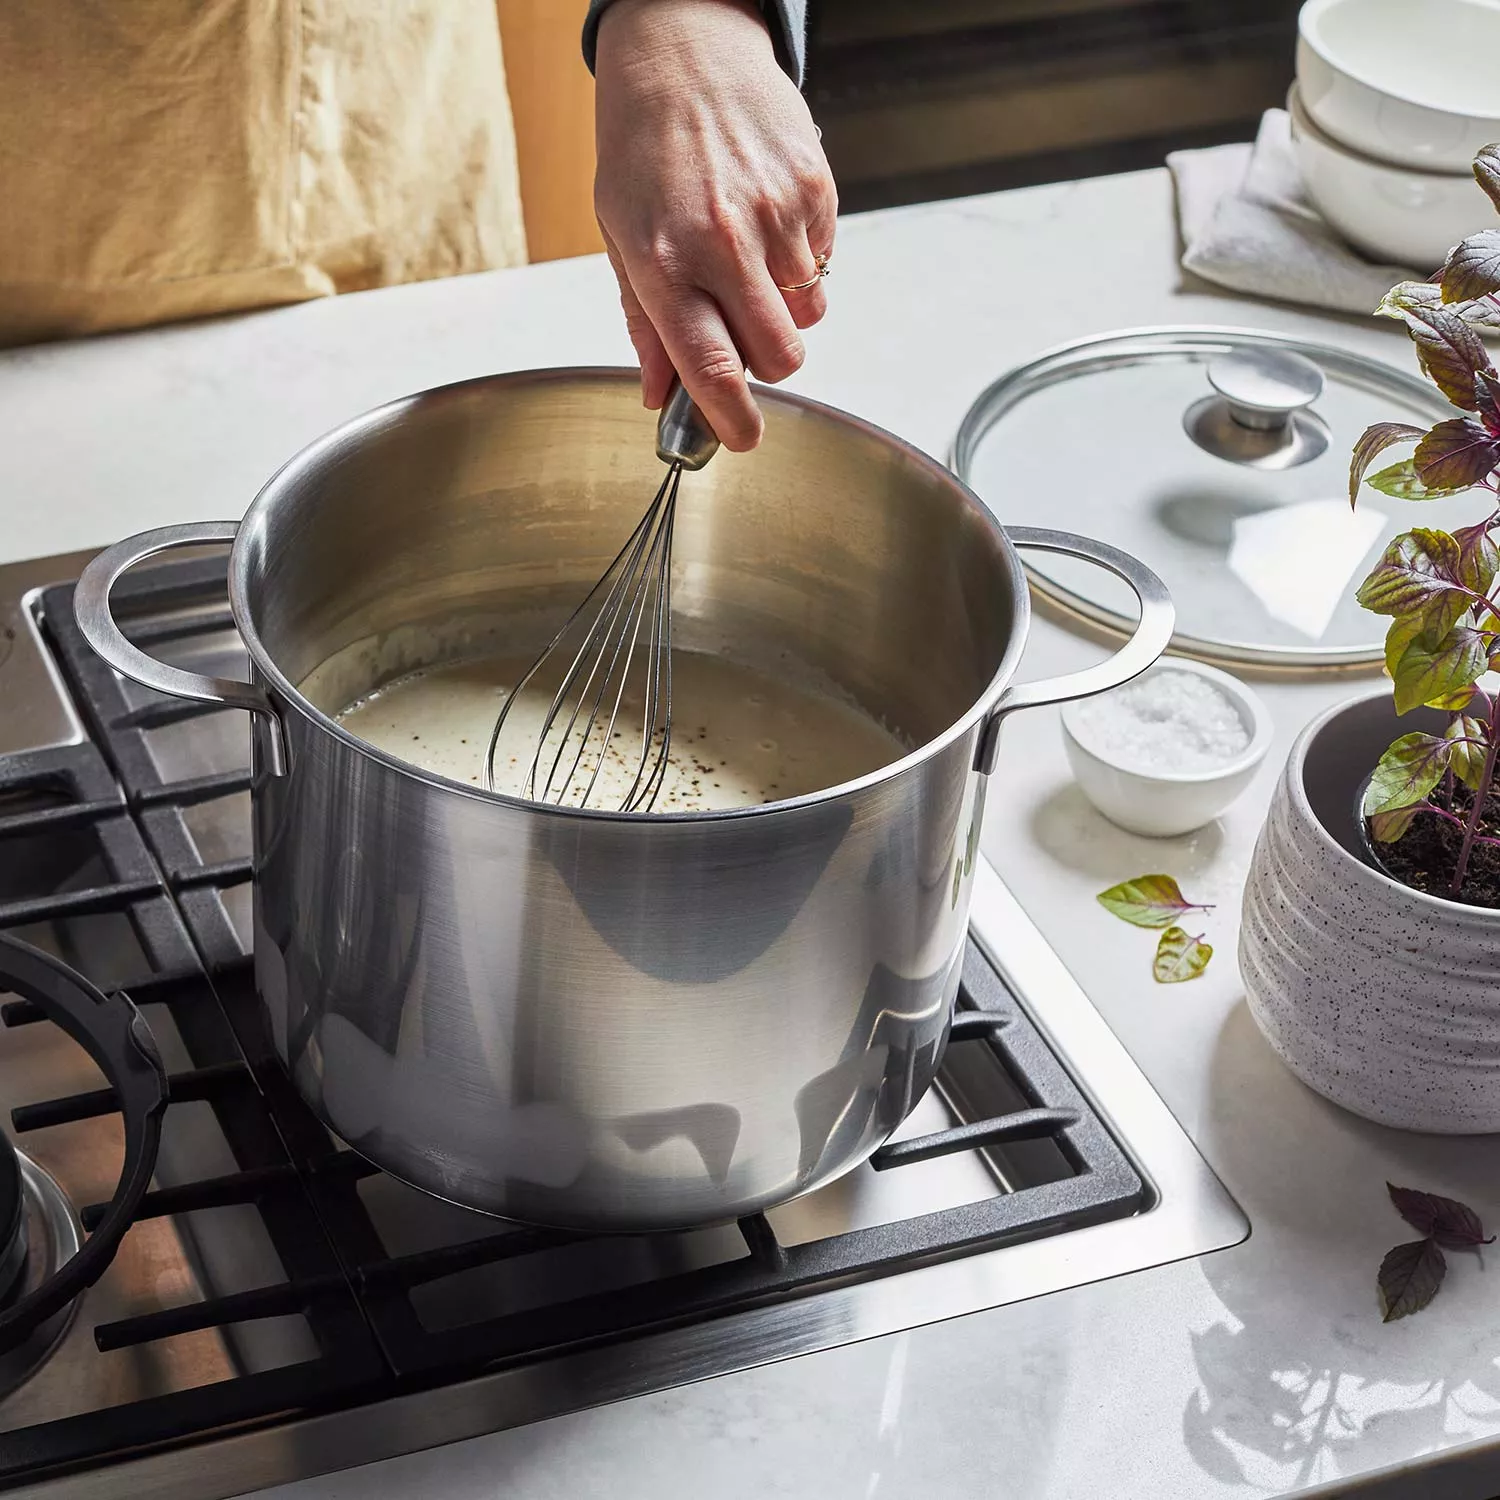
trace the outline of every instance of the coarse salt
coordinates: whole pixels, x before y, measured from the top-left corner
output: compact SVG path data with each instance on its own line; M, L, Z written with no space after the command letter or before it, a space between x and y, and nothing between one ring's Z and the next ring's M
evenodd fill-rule
M1193 673L1168 669L1154 672L1115 691L1076 705L1069 717L1069 727L1085 747L1112 764L1136 771L1176 773L1213 770L1237 758L1249 748L1250 734L1234 702L1214 683Z

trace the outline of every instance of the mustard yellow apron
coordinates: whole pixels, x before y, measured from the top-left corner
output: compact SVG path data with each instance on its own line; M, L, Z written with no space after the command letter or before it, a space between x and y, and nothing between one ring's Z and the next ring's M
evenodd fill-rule
M179 319L521 263L526 255L511 117L494 0L4 0L0 5L0 346Z

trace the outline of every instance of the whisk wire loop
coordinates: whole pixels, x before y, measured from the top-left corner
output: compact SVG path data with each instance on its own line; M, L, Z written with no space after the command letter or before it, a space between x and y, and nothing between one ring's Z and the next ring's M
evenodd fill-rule
M485 761L486 786L492 791L500 789L497 771L501 741L512 709L565 641L587 622L587 628L551 700L520 790L530 800L562 804L580 783L584 785L575 805L589 806L608 757L630 681L644 672L641 753L619 811L649 811L660 793L668 763L671 727L670 568L672 533L682 465L672 463L646 513L592 589L508 694L491 733ZM600 720L608 700L608 722L600 733ZM645 627L644 662L639 661Z

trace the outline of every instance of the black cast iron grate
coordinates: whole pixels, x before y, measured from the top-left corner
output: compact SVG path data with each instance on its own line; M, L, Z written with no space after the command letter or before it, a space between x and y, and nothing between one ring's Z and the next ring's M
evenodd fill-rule
M71 614L71 588L62 585L44 594L42 620L98 745L0 760L0 789L46 776L68 799L48 814L59 827L73 819L96 829L108 852L108 879L92 887L52 894L0 896L0 928L33 924L78 909L124 911L138 931L152 971L129 989L138 1004L159 1000L179 1025L193 1065L172 1075L172 1100L208 1099L236 1155L237 1171L156 1189L143 1200L140 1215L187 1215L223 1204L256 1204L288 1272L282 1282L102 1324L93 1333L102 1350L294 1313L306 1318L318 1342L318 1359L0 1436L0 1486L52 1466L92 1462L122 1450L198 1437L234 1423L350 1402L746 1308L1139 1211L1148 1191L988 961L970 944L951 1056L973 1047L1010 1075L1026 1107L885 1148L873 1161L878 1171L912 1171L934 1156L1030 1141L1050 1141L1065 1159L1069 1175L981 1201L799 1244L782 1244L764 1214L738 1223L743 1249L719 1263L606 1291L584 1278L576 1294L434 1330L418 1312L422 1289L477 1268L569 1254L583 1246L608 1254L616 1243L496 1223L495 1232L404 1254L390 1254L361 1194L361 1181L379 1173L336 1143L299 1100L275 1058L254 995L252 971L221 898L252 879L249 860L202 861L181 815L193 803L245 793L250 774L238 766L165 782L146 744L148 732L212 710L126 691L84 644ZM207 558L141 570L116 587L116 605L138 643L155 645L228 628L223 561ZM90 1116L112 1108L108 1092L34 1104L17 1124ZM8 838L37 833L35 812L0 819L0 868ZM11 1006L7 1025L40 1020L27 1006Z
M189 1050L194 1065L169 1073L169 1107L203 1101L209 1105L240 1169L218 1184L200 1184L200 1191L226 1202L255 1202L289 1282L300 1290L296 1307L319 1351L311 1360L198 1388L165 1393L0 1434L0 1485L200 1432L343 1399L385 1377L387 1369L309 1199L300 1190L290 1160L149 851L100 752L90 744L0 758L0 929L35 941L52 924L58 956L86 970L88 953L70 950L67 933L83 919L114 916L126 919L139 946L140 965L122 985L141 1009L166 1013ZM118 1102L108 1087L32 1102L12 1110L11 1129L24 1150L31 1132L116 1113ZM7 1029L51 1022L30 1002L13 1000L0 1008L0 1021ZM135 1340L129 1328L101 1323L92 1332L101 1351ZM136 1221L172 1209L150 1193L141 1201ZM78 1205L86 1230L100 1222L105 1205ZM205 1301L198 1310L216 1321L215 1302ZM65 856L51 854L65 835L71 847ZM71 877L68 866L82 867L83 880Z

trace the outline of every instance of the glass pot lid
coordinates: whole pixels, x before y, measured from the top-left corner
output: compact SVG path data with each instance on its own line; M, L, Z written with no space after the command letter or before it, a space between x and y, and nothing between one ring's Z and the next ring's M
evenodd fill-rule
M1346 498L1350 453L1360 433L1374 421L1405 421L1423 427L1456 414L1440 394L1416 376L1338 347L1250 330L1185 326L1126 331L1071 343L1014 370L987 388L965 414L953 450L953 469L1005 523L1061 526L1112 544L1138 557L1164 579L1178 610L1174 649L1206 661L1285 668L1355 667L1382 663L1386 622L1358 606L1354 590L1392 538L1419 524L1449 529L1477 520L1471 495L1413 505L1365 488L1353 512ZM1035 592L1090 622L1126 634L1135 626L1135 601L1126 586L1069 558L1035 554L1024 561ZM1393 448L1379 464L1398 462L1410 448Z

